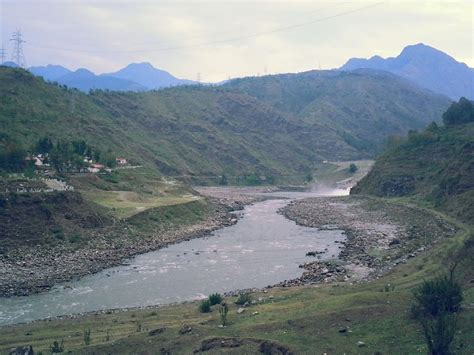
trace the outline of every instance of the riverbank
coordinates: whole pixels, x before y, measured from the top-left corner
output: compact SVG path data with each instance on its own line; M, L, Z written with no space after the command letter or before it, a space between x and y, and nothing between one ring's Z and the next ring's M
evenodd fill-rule
M286 287L325 282L358 282L364 280L372 280L378 278L398 265L406 263L410 259L420 254L426 254L435 245L455 235L458 230L456 226L436 215L415 207L390 203L385 200L373 198L348 196L346 197L322 197L293 201L279 211L288 218L303 226L317 228L321 230L341 229L345 232L346 240L340 243L342 248L337 260L330 262L320 262L316 260L311 260L299 266L304 270L300 278L283 282L276 286ZM308 251L307 257L317 260L324 250Z
M130 354L149 351L157 348L160 353L187 354L202 350L208 339L220 339L213 351L228 351L236 353L259 353L258 347L243 344L240 340L249 338L278 342L294 353L312 353L314 349L329 353L423 353L427 351L423 337L418 326L409 316L413 287L426 277L447 270L448 249L461 245L470 231L460 224L454 225L460 231L451 237L443 238L415 257L411 257L379 278L375 277L371 282L352 283L346 282L320 284L302 287L274 288L254 293L252 299L258 301L241 311L239 306L234 304L235 296L229 294L225 300L229 306L228 322L226 327L220 328L219 314L214 306L211 313L199 313L196 302L139 309L104 311L78 316L69 316L0 328L0 353L8 353L9 349L19 346L32 345L34 350L46 352L54 341L64 341L65 351L81 354L106 353ZM392 223L411 214L444 225L451 225L451 221L433 213L391 202L340 198L318 199L321 208L326 203L349 204L347 210L354 211L363 207L374 213L374 217L383 218L383 212L399 210L401 216L391 218ZM466 288L463 310L460 314L455 344L458 354L471 354L474 349L470 340L474 336L472 322L474 294L470 283ZM337 222L338 217L335 207L323 207L329 211L320 220L314 215L322 212L308 206L308 214L300 217L300 221L326 228L333 227L324 224L324 219ZM86 346L83 339L85 330L91 330L91 344ZM310 201L294 201L288 209L299 208ZM226 349L228 341L236 346ZM393 205L380 210L384 203ZM358 221L352 218L352 225ZM402 211L406 206L407 212Z
M208 235L213 231L236 223L239 217L229 212L238 209L243 209L244 203L239 200L232 200L232 204L225 204L221 201L210 198L205 200L191 202L174 206L168 206L148 210L127 220L114 223L113 225L91 231L91 237L87 243L79 245L71 245L71 243L63 243L52 246L44 245L31 247L27 246L20 247L0 256L0 297L23 296L50 290L54 285L70 281L123 263L129 258L179 242Z

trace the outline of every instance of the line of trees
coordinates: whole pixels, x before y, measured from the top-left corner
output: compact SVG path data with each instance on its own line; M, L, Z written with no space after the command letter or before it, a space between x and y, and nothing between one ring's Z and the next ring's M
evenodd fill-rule
M43 163L47 163L60 172L67 172L81 170L87 166L87 162L84 161L86 157L109 167L114 167L116 164L115 156L111 150L104 152L91 146L85 140L59 140L55 142L49 137L42 137L34 144L29 151L35 154L42 154L44 159ZM34 161L26 159L28 152L22 144L12 141L0 143L0 171L13 172L23 172L34 166Z

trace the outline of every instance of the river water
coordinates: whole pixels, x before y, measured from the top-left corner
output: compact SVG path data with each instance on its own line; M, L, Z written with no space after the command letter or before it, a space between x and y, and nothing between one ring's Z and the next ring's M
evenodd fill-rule
M0 298L0 325L12 324L61 315L115 308L144 306L179 302L202 298L211 293L266 286L301 276L303 270L298 267L302 263L316 260L305 256L308 251L322 251L321 260L335 258L339 253L339 241L345 240L341 230L320 230L299 226L276 212L294 199L326 195L345 195L347 190L334 190L321 193L306 193L290 192L266 194L276 198L254 204L245 208L237 224L216 231L208 237L187 241L135 257L125 265L114 267L63 285L56 286L49 292L23 297Z

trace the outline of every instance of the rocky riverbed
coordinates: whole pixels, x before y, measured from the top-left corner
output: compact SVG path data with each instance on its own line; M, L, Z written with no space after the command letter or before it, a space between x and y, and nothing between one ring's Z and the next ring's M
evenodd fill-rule
M88 243L72 249L69 244L60 244L53 247L44 246L30 247L21 247L6 254L0 255L0 297L23 296L50 290L53 285L98 272L104 269L120 265L128 259L137 255L162 248L174 243L209 235L214 230L237 223L238 217L230 211L242 209L246 201L229 199L225 205L222 200L214 199L215 209L206 219L198 223L189 225L175 225L162 228L146 233L139 233L133 230L133 226L125 222L119 223L110 228L91 232L93 236Z
M443 239L452 236L457 232L456 228L440 217L418 208L388 202L385 200L351 196L349 197L324 197L293 201L279 212L301 225L322 229L341 229L345 231L346 241L341 243L342 249L338 257L342 262L331 263L326 262L312 261L299 265L304 271L302 276L298 279L285 281L276 286L286 287L314 283L337 281L356 281L379 277L392 268L425 251ZM308 257L317 258L322 251L309 251Z

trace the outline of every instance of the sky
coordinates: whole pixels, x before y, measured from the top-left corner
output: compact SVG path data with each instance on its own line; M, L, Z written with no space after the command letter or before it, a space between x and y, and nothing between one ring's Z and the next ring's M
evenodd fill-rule
M376 54L386 57L396 56L407 45L421 42L439 49L474 68L474 6L472 1L330 1L200 1L196 0L178 1L67 0L47 1L0 0L0 38L10 60L12 49L11 34L20 28L25 42L23 46L27 66L59 64L73 70L84 67L96 73L113 72L132 62L148 62L181 78L213 82L243 76L302 71L314 69L330 69L339 67L352 57L370 57Z

